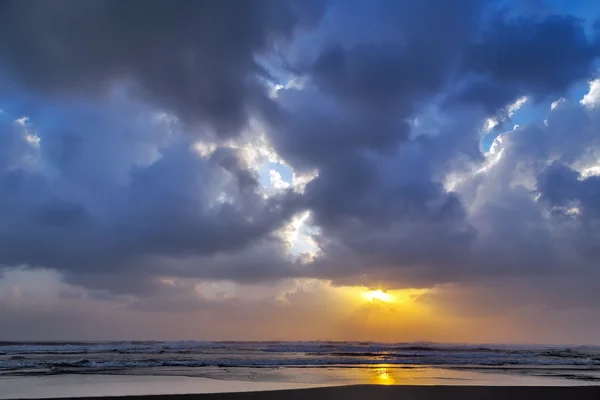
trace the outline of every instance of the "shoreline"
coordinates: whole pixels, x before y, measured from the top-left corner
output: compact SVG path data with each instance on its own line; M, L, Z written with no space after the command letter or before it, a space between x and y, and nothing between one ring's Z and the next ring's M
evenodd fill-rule
M262 393L285 390L298 390L347 387L390 387L394 388L437 387L495 388L500 387L514 388L520 394L520 388L534 387L544 387L547 392L550 388L575 387L595 387L596 398L600 399L600 382L594 377L592 382L555 376L533 376L448 370L432 368L418 369L390 369L383 366L378 369L365 371L360 369L340 370L331 369L315 371L291 368L262 370L243 368L234 370L225 368L213 369L200 368L194 371L188 369L167 371L145 371L144 375L132 374L73 374L22 376L0 376L0 399L50 399L73 398L100 399L125 398L155 398L176 399L207 394L240 393ZM411 399L410 389L389 389L394 390L409 390L405 396Z
M397 399L410 400L431 400L435 399L462 400L479 399L498 400L510 398L511 400L540 399L552 400L567 399L600 399L600 386L555 387L539 386L412 386L394 385L390 386L378 385L349 385L342 386L300 389L219 393L179 394L117 396L87 397L71 397L55 398L55 400L64 400L77 398L87 400L256 400L260 399L269 400L296 400L357 399L375 398L379 400ZM24 400L24 398L13 398L13 400Z

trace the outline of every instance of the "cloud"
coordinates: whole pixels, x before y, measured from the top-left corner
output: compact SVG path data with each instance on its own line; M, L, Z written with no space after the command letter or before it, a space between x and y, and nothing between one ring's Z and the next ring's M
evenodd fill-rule
M549 95L558 96L563 95L576 82L580 82L590 78L595 72L594 62L600 54L600 48L596 37L590 38L586 35L582 21L571 16L555 15L547 15L542 17L495 18L485 29L480 39L467 47L463 57L462 68L467 74L475 74L478 78L464 88L459 96L464 101L482 105L492 112L521 96L531 96L535 100L545 100Z
M27 4L8 0L2 2L0 41L4 72L20 86L49 94L103 94L117 84L125 84L141 98L146 99L173 113L186 122L211 124L219 134L228 137L236 135L238 128L244 124L251 109L260 109L267 100L266 91L257 76L268 76L268 71L255 60L255 56L275 48L280 41L289 39L297 28L316 23L322 10L317 1L257 1L252 4L212 1L198 3L186 0L175 5L167 1L155 0L141 2L95 1L84 4L78 1L66 0L50 5L43 1Z
M456 315L500 314L532 309L596 308L580 291L593 297L598 236L598 168L600 113L595 105L597 39L584 31L584 22L556 10L514 15L487 1L463 1L458 5L443 1L316 2L267 0L232 7L231 2L131 2L124 6L112 1L37 3L35 8L4 0L0 21L0 106L0 263L13 271L24 266L58 274L60 282L96 301L127 301L123 307L146 312L162 311L238 315L247 309L227 296L200 296L209 284L251 287L309 278L334 286L318 291L325 302L335 297L327 291L357 285L428 289L430 304L447 304ZM575 99L573 87L591 81L588 95ZM306 293L298 289L283 298L308 301ZM286 182L274 163L289 169L293 182ZM505 125L525 114L529 121L510 128ZM349 318L346 325L359 335L367 334ZM483 137L496 137L488 152L481 143ZM267 309L284 318L284 313L270 303ZM562 291L556 290L562 278L570 283ZM310 312L300 306L298 313L307 319ZM482 298L481 307L468 307Z
M597 163L598 139L591 133L597 129L597 113L572 100L565 102L551 111L545 124L540 123L516 128L500 135L496 141L494 153L489 155L484 168L476 169L454 187L467 213L467 220L476 232L476 238L472 241L468 260L463 267L464 275L454 280L461 285L452 296L444 300L451 308L452 298L459 292L464 292L465 304L453 306L465 312L475 312L476 307L466 305L476 298L487 298L483 313L505 313L528 305L538 307L550 313L554 310L594 307L594 287L586 282L597 280L597 273L593 266L597 251L596 213L594 199L597 190L594 177L585 178L575 169ZM512 293L509 299L504 293Z
M63 272L70 280L90 284L98 274L124 274L120 286L117 277L97 280L105 288L119 291L136 290L134 281L154 276L169 268L169 259L215 256L220 253L241 251L251 245L264 243L273 252L275 265L284 264L283 251L277 251L277 231L296 211L284 205L282 199L293 194L287 191L266 199L261 194L255 173L242 159L234 148L219 147L208 157L201 157L194 149L188 135L182 133L178 122L156 118L153 111L119 96L108 102L93 102L80 108L55 104L51 111L54 116L64 116L55 128L44 126L37 131L39 143L30 143L25 139L29 131L37 129L35 122L47 119L46 113L32 115L26 125L16 123L4 124L2 155L3 168L0 172L0 184L3 191L1 215L7 223L1 230L0 262L5 265L25 265L54 268ZM235 268L222 266L223 274L210 268L210 264L218 265L220 261L195 259L185 273L192 274L195 267L200 275L236 277ZM260 263L247 254L239 268L259 268ZM32 168L30 160L36 157L44 167Z
M326 49L327 68L339 68L328 76L332 86L315 78L316 83L334 104L343 104L349 115L346 119L333 112L332 121L351 119L361 112L372 116L371 105L376 104L379 120L360 119L364 124L354 123L350 134L340 125L330 125L326 132L316 134L319 145L292 148L319 167L319 176L305 188L305 207L312 211L312 222L323 230L316 239L322 252L311 273L344 285L384 282L391 287L431 287L444 282L469 282L475 286L491 276L561 276L574 262L582 279L589 272L590 258L577 252L579 240L586 241L569 226L547 216L548 211L536 188L537 176L557 157L571 164L592 163L597 142L592 136L597 116L572 102L552 110L545 125L531 124L500 136L495 145L495 154L485 157L480 153L479 145L486 114L464 105L450 109L440 108L442 123L432 134L411 137L392 125L389 141L379 147L371 144L386 127L387 105L398 115L413 115L421 98L410 91L404 99L402 91L394 91L393 72L382 81L383 92L378 92L371 86L360 86L361 81L374 83L360 62L379 56L382 63L390 52L355 52L358 62L338 47L334 53ZM492 95L513 84L526 89L522 92L513 90L494 107L487 108L487 99L474 97L477 107L481 106L496 118L498 106L507 111L502 120L514 114L522 102L514 95L529 94L538 101L545 96L565 93L570 86L592 74L596 47L588 42L577 20L548 18L544 19L503 20L478 42L463 41L468 74L482 74L489 60L482 56L479 64L474 61L480 54L496 50L519 51L501 32L510 31L518 37L552 41L555 31L571 32L566 39L579 43L564 51L563 71L555 70L529 79L539 60L531 60L531 65L507 65L501 70L490 62L487 74ZM450 172L465 179L449 193L442 183ZM447 90L453 94L452 85L439 84L431 93ZM326 133L332 138L330 157L325 156ZM364 108L354 108L359 100L367 103ZM319 119L318 127L325 126L328 120ZM418 68L428 78L427 69L422 66ZM551 55L541 52L540 59L547 59ZM427 93L427 88L418 88L416 93ZM316 152L323 152L323 157L313 158ZM290 134L281 140L294 140ZM374 73L378 78L384 74L380 71ZM399 74L404 70L391 68ZM320 99L312 93L311 99Z
M590 82L590 89L588 93L581 99L581 103L585 105L590 108L594 108L597 107L600 101L600 80L596 79Z
M290 187L291 185L290 183L283 180L280 173L274 169L270 169L272 170L269 170L269 176L271 185L276 189L286 189Z

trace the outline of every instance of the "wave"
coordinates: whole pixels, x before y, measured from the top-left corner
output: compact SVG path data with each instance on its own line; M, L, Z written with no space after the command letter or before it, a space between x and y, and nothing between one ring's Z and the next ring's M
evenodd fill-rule
M557 348L542 346L533 347L521 346L484 346L446 345L427 343L408 343L386 344L367 342L227 342L181 341L155 342L119 341L121 342L0 342L0 354L74 354L97 353L141 353L182 352L199 352L219 349L233 351L262 351L266 353L374 353L407 351L430 352L510 353L512 354L543 351L561 353L581 353L585 354L592 353L600 354L600 347Z
M0 361L0 370L48 369L57 371L71 369L83 369L99 371L106 370L163 367L290 367L297 366L301 367L312 366L343 366L350 365L359 366L382 365L381 361L375 360L347 360L341 359L312 359L282 360L230 360L226 359L208 360L162 360L158 359L107 361L97 361L85 359L76 361L64 360L49 362L41 362L33 360L23 363L9 363ZM471 363L458 360L429 360L425 363L418 359L405 359L403 360L387 360L384 365L425 365L448 366L472 365ZM509 360L497 361L489 360L489 361L477 364L477 366L495 366L516 365L537 366L564 365L559 363L523 362L519 360ZM587 366L600 366L600 360L590 360L568 365Z
M442 357L438 358L406 357L382 360L369 358L328 357L324 358L263 359L228 359L224 358L214 359L133 359L121 360L67 359L50 360L30 359L16 359L0 360L0 371L39 370L45 370L49 373L67 373L98 372L106 370L164 367L295 367L344 366L398 365L462 366L481 367L519 366L563 366L600 367L600 359L573 359L566 363L562 358L553 359L525 358L481 359L477 360L461 358Z
M275 367L368 366L381 364L396 365L467 366L480 367L503 366L547 366L600 368L600 347L555 347L442 345L427 343L405 343L387 344L367 342L214 342L178 341L174 342L104 342L38 343L0 342L0 374L33 371L37 373L83 373L96 371L162 367Z
M93 342L89 343L83 342L62 343L58 342L41 343L9 342L0 342L0 355L13 354L72 354L105 353L111 352L118 353L153 353L185 351L224 347L226 345L219 345L212 342L181 341L171 342L134 342L125 341L121 342Z

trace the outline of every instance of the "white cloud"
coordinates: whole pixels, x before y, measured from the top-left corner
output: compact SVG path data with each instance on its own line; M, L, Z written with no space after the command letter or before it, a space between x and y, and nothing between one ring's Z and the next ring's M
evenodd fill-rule
M312 236L320 234L317 227L309 225L311 215L310 211L305 211L294 216L292 219L279 233L282 239L287 243L289 254L293 256L299 256L299 261L304 262L311 262L317 257L321 250Z
M16 124L25 127L28 123L29 122L29 118L26 116L24 116L22 117L14 120L15 125Z
M247 165L257 170L259 170L269 163L279 164L283 166L288 166L285 162L278 154L265 132L264 126L256 118L249 121L248 127L238 139L230 140L222 145L239 151L240 155Z
M291 185L290 183L283 180L280 173L274 169L270 169L269 174L270 183L273 188L280 190L286 189L290 187Z
M0 168L6 168L10 170L16 170L21 169L33 171L41 171L43 164L40 152L41 140L34 125L30 122L28 117L26 116L13 120L11 126L3 126L7 130L0 133L2 141L2 150L6 155Z
M596 165L584 169L580 171L581 175L583 179L587 178L591 176L600 176L600 165Z
M32 147L39 148L40 146L40 138L38 135L34 134L29 134L25 135L25 141L31 145Z
M489 118L485 121L484 130L487 132L491 130L500 123L514 115L528 100L527 96L523 96L515 101L514 103L508 105L505 109L506 117L502 117L501 119L495 118Z
M551 103L551 110L553 110L561 104L565 102L566 100L566 99L561 97L557 100Z
M215 143L210 143L198 141L199 142L195 142L192 146L198 153L201 157L206 158L210 157L211 154L215 151L217 147Z
M300 77L295 77L288 81L285 85L279 84L274 85L271 90L270 94L271 98L278 98L279 91L284 90L293 89L298 90L302 90L306 84L309 78L302 76L298 76Z
M600 79L596 79L589 82L589 87L590 87L589 91L580 101L580 103L589 108L596 108L600 103Z
M509 117L513 115L517 111L528 101L528 97L524 96L515 101L514 103L510 104L507 108L507 110Z
M306 185L317 177L318 177L318 171L315 170L308 173L302 174L298 174L294 172L292 176L292 185L295 191L299 193L304 193Z
M484 130L487 131L489 131L493 129L499 123L496 119L492 118L488 118L485 122Z

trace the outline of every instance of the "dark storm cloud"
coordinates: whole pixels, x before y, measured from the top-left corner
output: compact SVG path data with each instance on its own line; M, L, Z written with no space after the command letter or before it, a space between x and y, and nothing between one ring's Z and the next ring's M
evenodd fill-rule
M548 167L538 178L537 187L542 195L542 199L553 205L562 206L566 206L578 199L583 194L580 189L587 185L583 182L579 182L580 173L561 163L555 162Z
M426 95L435 92L440 88L447 65L439 54L423 47L420 43L409 43L408 45L394 44L363 44L347 50L338 45L325 50L316 61L313 67L314 79L323 89L331 92L343 99L359 101L366 107L380 108L396 103L403 105L415 103Z
M147 98L189 122L208 122L214 124L221 134L232 137L245 121L250 109L259 107L266 100L265 91L256 76L269 74L255 60L254 55L270 50L279 40L290 38L296 28L317 21L321 11L318 1L286 1L260 0L251 2L239 1L179 1L175 3L164 0L135 1L101 0L17 1L5 0L1 2L0 25L0 66L27 89L59 94L70 93L86 94L105 92L117 83L129 83L142 98Z
M321 168L334 167L337 162L344 162L346 158L355 156L357 152L365 150L387 153L395 151L397 145L408 138L409 132L408 124L397 116L377 110L366 111L352 106L342 107L338 104L332 104L318 93L314 93L315 97L310 104L303 105L301 109L279 114L278 122L271 131L271 138L279 153L291 164L299 170L310 170L316 167ZM310 101L303 92L302 99Z
M430 1L330 2L324 21L313 29L310 51L300 48L289 63L306 83L302 89L283 88L270 100L260 79L270 74L254 59L257 54L279 55L278 39L289 39L296 28L317 23L318 9L302 1L211 2L3 2L0 20L0 68L18 83L10 90L31 92L37 106L17 110L15 117L30 115L32 125L5 122L0 137L0 219L0 264L50 267L61 271L68 281L94 289L148 296L162 287L157 277L168 276L259 282L289 277L319 277L345 284L384 282L391 286L433 286L442 282L486 282L497 277L561 276L570 265L574 276L589 278L590 256L578 254L576 242L593 243L591 224L572 225L546 214L574 202L581 206L580 222L591 221L597 194L596 178L581 179L573 164L594 146L600 119L596 112L576 103L553 110L546 122L503 133L503 155L494 164L479 151L483 122L523 94L538 99L564 94L575 83L591 77L598 50L596 40L586 38L581 23L569 17L517 18L495 11L493 1ZM210 156L201 157L193 149L187 121L215 125L222 135L244 137L241 127L258 108L260 130L294 172L319 171L302 194L287 190L265 199L258 176L237 151L220 144ZM285 243L276 232L298 211L311 210L310 222L320 231L314 238L321 250L314 262L303 264L285 258ZM427 119L428 105L439 109L442 121L429 134L418 134L418 119ZM568 165L562 169L547 164L556 159ZM36 144L27 134L38 134L42 142ZM171 113L158 113L153 104Z
M542 199L554 206L567 206L571 204L578 207L579 212L589 214L588 216L592 218L596 218L600 217L600 179L597 175L583 178L580 173L572 169L567 165L556 162L548 167L538 178L538 189L541 193Z
M244 165L240 158L235 152L228 149L219 149L210 156L214 161L223 168L232 174L238 182L239 186L242 191L249 190L255 190L259 184L257 174L253 171L249 170L247 165Z
M154 137L150 143L161 143L160 132L168 136L170 125L157 124L136 107L129 109L123 104L111 111L99 102L95 112L85 108L78 111L89 118L64 119L56 130L46 129L39 142L48 145L48 152L27 140L27 135L36 134L34 126L16 122L4 124L0 136L4 143L0 155L4 167L0 174L0 186L2 193L0 213L5 223L0 230L0 257L3 264L51 267L63 271L71 282L86 282L92 288L103 282L111 289L138 291L138 283L157 275L169 273L168 262L153 262L153 258L166 260L200 256L179 273L193 276L206 267L206 275L231 277L236 275L236 270L247 268L250 275L253 268L260 269L262 265L247 254L237 259L238 264L223 268L222 276L216 265L221 261L209 259L221 253L241 251L249 245L271 240L280 243L271 234L296 211L284 204L295 204L291 199L284 202L285 193L265 200L258 191L256 177L234 149L219 149L209 158L202 158L184 141L161 150L159 159L143 164L156 149L146 142ZM54 144L60 148L70 137L78 137L77 146L65 162L64 152L55 150ZM105 146L93 146L99 132L106 132L101 142ZM133 121L143 118L144 124L129 123L121 119L125 114ZM93 274L113 274L113 278L99 278ZM270 248L276 258L280 256L276 245ZM48 171L61 171L57 177Z
M213 185L222 185L227 181L227 177L210 163L199 163L196 155L187 150L183 153L166 154L162 160L133 175L128 202L131 218L135 223L129 226L124 224L122 228L125 232L132 229L128 236L134 240L128 248L134 251L139 246L157 254L181 255L192 254L213 254L221 251L240 248L250 242L264 237L280 226L291 214L292 209L278 206L278 197L266 200L249 185L255 185L256 181L246 169L242 169L234 154L229 154L227 159L230 164L219 161L217 165L230 174L232 178L226 187L222 187L231 199L213 200L216 193L206 191ZM155 214L157 210L161 210L159 215ZM207 169L203 173L200 169ZM178 174L177 180L173 177Z
M86 209L81 205L58 200L44 204L39 209L36 218L41 225L47 225L66 228L78 224L83 224L90 217Z
M349 6L344 2L331 2L326 18L316 32L323 34L323 40L316 39L317 55L312 48L298 56L298 69L311 77L311 84L301 93L281 94L280 104L293 111L288 115L280 116L271 135L274 143L283 156L296 167L319 167L347 157L354 157L355 153L366 149L388 154L393 153L399 143L408 139L409 127L405 122L427 102L439 94L455 71L463 50L473 39L478 27L482 13L493 1L468 0L454 3L438 0L429 0L418 2L385 0L376 2L358 1Z
M316 262L314 273L324 277L333 278L336 283L358 282L368 284L381 280L400 285L418 285L428 282L444 280L443 266L449 264L456 265L463 261L469 250L470 243L474 238L474 233L465 218L465 212L459 200L454 194L446 192L440 183L434 180L425 159L412 146L400 152L397 158L387 160L377 157L356 157L327 170L306 187L305 196L314 221L322 230L322 235L316 238L323 251L323 258ZM451 273L456 273L459 269L455 267Z
M446 192L432 167L438 161L431 158L438 149L426 140L417 143L409 139L410 127L407 120L443 90L460 60L461 52L474 37L485 2L462 2L458 5L440 1L420 2L379 2L370 6L359 2L358 12L332 9L350 18L351 24L338 26L350 39L342 35L339 43L323 43L322 50L309 69L312 84L300 92L286 91L280 95L280 103L290 112L271 134L274 143L284 158L299 168L318 168L319 176L306 186L302 205L312 211L312 221L323 230L318 239L324 256L309 273L338 280L351 281L362 275L393 276L406 268L432 268L424 274L433 280L439 265L455 262L467 253L473 233L465 219L465 213L459 200L452 194ZM362 21L366 35L354 35L352 31ZM371 26L368 21L378 21L381 25Z
M503 112L502 108L519 97L525 95L526 91L521 87L517 87L510 85L500 85L493 81L476 79L468 83L465 88L459 89L457 93L449 96L449 99L445 105L449 109L453 110L467 104L482 107L485 111L491 115L497 115L502 118L506 117Z
M254 58L291 38L296 29L317 22L322 9L317 1L213 2L123 1L81 1L3 1L0 19L3 87L14 93L29 91L26 104L16 102L14 114L27 113L35 123L43 144L37 151L25 139L25 129L7 123L12 135L1 135L7 145L0 151L5 192L3 213L9 226L2 233L2 264L52 267L62 271L70 281L124 293L137 292L156 274L168 274L164 263L150 262L154 259L210 256L229 251L235 252L269 237L293 212L279 205L277 199L265 200L257 191L257 179L234 151L220 149L209 159L202 159L177 138L179 126L170 120L213 125L222 136L237 136L250 111L267 103L266 88L259 79L269 74ZM114 99L114 87L125 84L125 90L172 113L163 122L153 123L157 116L123 98ZM198 263L182 272L193 276ZM23 163L32 158L42 169ZM208 269L210 263L202 259L199 263Z
M499 20L483 34L483 40L468 49L464 61L468 70L489 75L493 81L519 84L541 95L550 94L561 94L575 81L586 79L594 73L593 62L600 53L600 48L595 37L591 43L584 32L583 21L567 16L549 16L540 21L519 19L509 21Z
M385 282L391 285L424 285L468 279L473 276L561 275L566 264L575 262L582 274L590 262L573 254L572 242L556 245L567 232L556 228L544 218L545 209L535 202L533 189L505 187L518 172L505 170L506 176L488 176L480 171L481 179L498 179L498 202L490 196L476 212L465 209L464 194L449 193L442 184L448 170L467 171L469 163L484 163L478 144L486 114L465 112L464 102L481 107L493 117L519 96L528 95L536 100L563 94L575 83L592 76L598 48L594 40L586 39L581 22L569 17L512 18L504 14L492 15L493 25L480 25L482 8L475 7L469 12L436 14L441 8L431 9L432 15L400 6L407 20L434 21L446 26L466 25L455 36L452 30L424 33L413 25L393 31L384 26L385 38L363 36L325 47L311 69L314 86L293 97L310 96L312 103L300 107L283 92L281 100L301 122L273 134L274 142L286 159L301 167L311 163L319 169L319 176L306 187L304 205L312 211L313 222L323 230L316 238L324 254L309 272L341 284ZM518 166L519 157L540 167L556 155L574 161L591 142L587 112L579 106L556 111L542 128L530 126L524 139L511 140L510 159ZM451 113L435 135L410 139L404 119L416 114L424 102L446 92L450 94L445 101ZM395 15L387 7L361 8L367 21L371 11L383 21ZM338 121L360 121L346 126ZM330 112L314 112L312 107ZM460 98L453 96L459 88Z
M427 166L420 165L419 155L412 155L407 150L399 160L385 161L376 157L360 156L345 160L327 169L314 180L308 184L305 193L308 203L320 225L329 226L334 225L346 219L355 219L376 227L383 227L399 218L435 221L444 219L447 215L460 217L460 213L455 207L461 208L450 194L445 194L440 184L432 182Z
M343 100L357 101L364 107L380 108L395 105L394 111L408 114L415 105L439 91L453 69L462 49L472 38L479 22L480 15L485 5L493 2L473 0L452 3L436 0L427 0L422 2L384 1L358 9L359 15L354 15L349 11L350 26L341 28L350 30L355 29L352 22L365 27L366 35L359 36L354 43L343 42L327 45L311 67L316 82L325 90L332 92ZM378 25L371 35L369 22ZM345 32L351 37L352 32Z
M483 28L483 33L478 40L466 48L461 67L465 73L479 75L475 83L468 84L458 97L464 101L482 105L493 112L520 96L529 95L536 99L545 100L550 94L557 97L564 94L573 83L589 79L595 72L594 62L600 54L600 41L598 37L588 38L584 29L583 21L570 16L550 15L543 18L494 18L491 24Z

